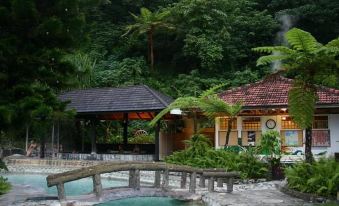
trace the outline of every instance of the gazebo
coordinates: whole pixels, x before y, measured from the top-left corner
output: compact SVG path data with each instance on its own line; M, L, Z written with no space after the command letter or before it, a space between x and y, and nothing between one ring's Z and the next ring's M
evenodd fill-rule
M95 127L99 120L119 120L123 122L123 146L126 147L128 143L128 125L130 120L152 120L156 114L168 106L173 101L171 97L165 95L145 85L140 85L138 86L133 86L117 88L97 88L73 90L59 95L59 99L64 102L69 102L66 109L70 110L74 109L76 112L76 118L79 120L89 120L91 129L91 153L93 157L97 152L96 141L96 134ZM160 124L155 125L155 141L154 156L153 160L158 161L159 159L159 140Z

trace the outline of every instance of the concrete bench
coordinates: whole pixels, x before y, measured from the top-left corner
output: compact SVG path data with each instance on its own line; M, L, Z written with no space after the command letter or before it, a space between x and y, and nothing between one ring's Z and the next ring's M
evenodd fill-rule
M217 180L218 180L218 187L222 187L223 186L223 182L226 182L227 184L227 192L230 193L233 191L233 182L234 178L238 178L240 177L240 173L238 172L203 172L202 176L208 179L208 191L210 192L214 192L214 181Z

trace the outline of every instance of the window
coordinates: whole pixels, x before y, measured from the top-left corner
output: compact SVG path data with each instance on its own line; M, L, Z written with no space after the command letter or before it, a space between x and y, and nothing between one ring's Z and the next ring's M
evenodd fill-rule
M221 117L223 118L219 118L219 130L227 130L228 126L228 122L229 118L225 117ZM232 130L236 130L237 128L237 119L235 118L232 123Z
M328 116L315 116L314 119L312 127L312 146L319 147L329 147L330 145L330 132L328 128Z
M245 145L249 145L253 146L260 142L261 130L261 121L260 117L244 117L242 123L242 144Z
M261 130L261 124L260 117L246 117L248 118L243 118L242 126L243 130L252 130L250 131L257 130Z
M328 116L315 116L314 119L312 127L314 129L328 129Z
M291 119L293 118L286 116L288 117L282 117L281 122L281 128L284 129L300 129L298 125Z

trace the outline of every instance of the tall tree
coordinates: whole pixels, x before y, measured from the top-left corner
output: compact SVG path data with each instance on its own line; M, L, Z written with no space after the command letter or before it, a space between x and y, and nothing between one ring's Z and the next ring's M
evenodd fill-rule
M339 69L339 62L338 58L339 52L339 39L334 40L325 45L320 44L310 33L297 28L294 28L286 32L285 36L288 46L260 47L252 49L258 52L270 53L270 55L260 57L257 61L257 65L266 65L278 61L282 61L283 66L281 70L295 73L296 74L293 86L289 91L288 99L289 113L297 124L303 129L306 129L305 158L307 162L313 162L312 149L312 127L313 119L317 98L316 87L313 85L318 75L338 73Z
M76 48L83 37L83 27L85 23L85 18L78 1L57 0L53 1L25 0L5 0L0 2L0 91L0 130L6 130L6 128L13 126L20 126L26 123L27 119L37 118L52 118L54 111L62 111L65 107L60 103L56 97L56 92L71 85L69 79L73 77L75 71L73 66L67 62L63 60L63 56L72 48Z
M140 16L138 16L132 13L130 14L133 16L135 23L130 25L126 26L127 32L123 35L126 35L130 33L140 35L145 33L147 34L148 48L148 57L150 62L151 70L152 71L154 71L154 48L153 37L156 30L161 27L169 29L174 29L173 25L172 25L165 21L165 20L169 15L170 14L169 10L152 12L146 8L141 8L140 11Z

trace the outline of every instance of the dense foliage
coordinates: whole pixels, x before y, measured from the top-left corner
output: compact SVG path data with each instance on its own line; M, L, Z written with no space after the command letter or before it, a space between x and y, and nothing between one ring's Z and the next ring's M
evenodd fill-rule
M202 135L198 134L199 135L193 135L191 139L186 142L188 148L185 150L177 152L167 157L166 158L166 162L170 163L193 166L200 168L223 168L227 171L240 171L242 178L260 178L267 177L267 165L261 162L255 157L254 152L250 150L245 152L240 153L240 154L223 150L217 150L213 149L210 145L209 139Z
M330 159L322 159L312 164L306 163L300 163L286 169L285 174L287 178L288 187L302 192L309 193L329 197L334 197L337 195L337 191L339 183L339 164L332 158Z
M225 82L227 88L256 81L271 72L269 66L254 67L258 55L250 50L254 47L283 43L280 33L287 30L293 25L312 33L322 44L339 36L338 24L339 4L337 0L304 1L262 0L166 0L162 1L126 0L115 1L105 0L76 0L72 1L62 0L45 1L33 0L2 0L0 4L0 131L7 138L24 137L25 127L38 119L55 119L55 114L63 111L65 105L59 103L56 97L60 92L74 88L101 87L113 87L127 85L146 84L173 97L194 96L211 87ZM318 79L318 83L338 87L338 75ZM137 35L126 35L129 29L133 32ZM292 72L289 77L295 77Z

